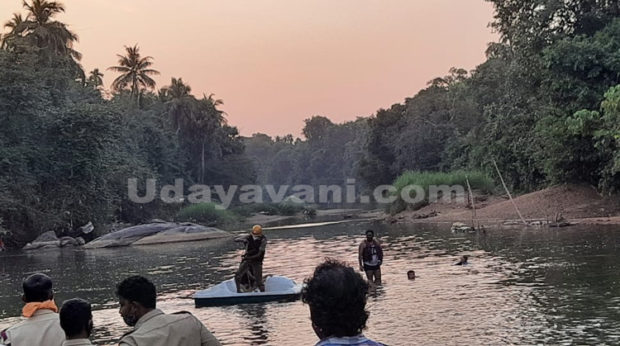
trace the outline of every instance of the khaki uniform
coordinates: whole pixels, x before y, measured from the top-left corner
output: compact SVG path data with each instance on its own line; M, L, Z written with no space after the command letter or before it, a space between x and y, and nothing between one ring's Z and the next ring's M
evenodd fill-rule
M65 340L65 334L60 325L58 314L48 309L42 309L36 311L33 316L9 328L1 333L2 337L0 343L9 344L13 346L32 346L36 345L55 346L61 346Z
M196 317L189 313L165 314L160 309L155 309L142 316L137 322L133 331L126 334L122 337L119 343L120 346L199 346L217 346L221 345L218 341Z
M73 339L71 340L67 340L64 342L63 342L62 346L93 346L89 339Z

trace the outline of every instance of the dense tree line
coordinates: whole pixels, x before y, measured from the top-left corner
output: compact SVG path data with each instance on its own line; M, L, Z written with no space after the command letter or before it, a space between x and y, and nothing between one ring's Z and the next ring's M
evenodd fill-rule
M600 0L575 1L565 0L491 0L495 7L495 19L492 25L501 35L500 42L489 44L486 61L471 71L452 68L447 76L432 79L426 88L404 102L378 111L371 117L344 124L332 124L327 118L317 117L308 120L304 129L305 141L275 140L259 134L249 140L252 157L259 157L258 175L262 181L283 182L300 181L308 183L343 180L355 176L368 187L392 183L405 171L449 171L461 169L479 170L495 176L492 160L496 161L511 188L523 192L562 182L585 182L598 187L603 193L620 190L620 117L618 91L620 80L620 10L618 1Z
M463 168L485 170L492 174L491 160L495 159L513 189L528 191L551 184L566 182L586 182L608 192L620 190L620 158L618 96L620 77L620 10L618 1L519 0L493 1L496 12L494 26L501 35L501 41L489 45L486 61L471 72L453 68L448 76L431 80L428 87L403 103L381 110L368 120L370 129L366 150L359 173L371 185L390 183L405 170L449 170Z
M274 138L260 133L243 139L234 127L227 124L220 101L212 95L195 96L181 78L172 78L170 85L157 89L152 76L158 74L153 57L144 56L137 45L128 47L109 70L116 75L110 91L103 90L103 74L98 68L86 74L79 62L82 55L72 47L79 37L54 17L65 10L59 2L32 0L24 3L26 15L16 14L6 23L0 50L0 231L11 230L16 243L28 241L44 230L69 231L91 220L100 226L113 221L138 222L175 213L180 206L159 203L137 204L127 201L127 177L156 178L163 184L173 183L174 178L183 178L188 183L216 184L343 185L355 177L358 188L389 184L406 171L449 171L461 169L480 170L493 175L491 160L495 160L511 188L523 192L561 182L583 182L598 186L603 193L620 190L620 10L618 0L490 0L495 6L494 28L500 33L500 41L488 45L486 61L471 71L454 68L445 76L433 79L423 91L369 117L336 125L323 115L307 118L301 139L288 135Z
M190 94L191 88L180 79L173 78L170 85L154 91L155 83L151 76L158 73L153 67L153 58L141 55L138 46L128 47L111 70L121 74L113 81L111 94L103 97L102 81L103 73L96 68L86 76L79 62L81 54L72 48L77 38L64 24L54 20L54 15L65 10L61 3L42 0L24 2L26 16L17 14L5 25L9 32L3 35L0 53L0 231L11 231L11 236L4 236L16 245L29 241L44 231L70 232L92 220L100 231L103 225L114 221L137 222L173 214L179 207L155 201L148 204L136 204L128 200L127 178L138 178L143 185L146 178L156 178L160 185L174 183L174 178L184 178L187 184L223 184L253 182L255 178L252 163L243 155L244 147L236 128L227 124L223 112L217 108L222 103L211 95L197 98Z

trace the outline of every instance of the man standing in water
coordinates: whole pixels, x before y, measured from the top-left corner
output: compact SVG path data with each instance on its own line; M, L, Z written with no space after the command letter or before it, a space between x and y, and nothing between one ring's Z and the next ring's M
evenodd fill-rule
M381 272L380 268L383 258L383 252L381 246L374 238L374 230L366 230L366 240L362 241L359 247L359 254L358 258L360 267L360 270L364 271L370 284L381 285Z
M237 292L241 292L241 286L244 276L246 276L248 272L251 272L257 286L261 292L265 291L262 275L262 267L267 243L267 239L263 234L261 225L254 225L250 235L235 238L235 241L240 242L244 242L246 246L245 252L242 258L242 261L236 274L235 275L235 281L237 289Z

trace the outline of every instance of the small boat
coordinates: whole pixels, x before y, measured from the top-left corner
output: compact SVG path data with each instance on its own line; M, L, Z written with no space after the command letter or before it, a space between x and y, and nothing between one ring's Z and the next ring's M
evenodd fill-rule
M227 280L207 289L198 291L194 294L195 306L200 307L256 303L272 301L294 301L300 298L303 284L298 284L293 280L283 276L268 276L265 281L265 292L256 291L254 292L238 293L233 279Z

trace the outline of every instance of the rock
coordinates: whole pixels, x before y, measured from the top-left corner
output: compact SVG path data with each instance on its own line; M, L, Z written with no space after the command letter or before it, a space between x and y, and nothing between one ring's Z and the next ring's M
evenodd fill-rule
M48 231L38 236L33 242L26 244L23 248L23 250L33 250L43 248L56 247L60 247L60 242L56 235L54 231Z
M413 217L415 219L423 219L437 216L438 214L438 212L436 211L432 211L426 214L414 214Z
M94 224L93 226L92 222L88 222L87 224L81 227L80 226L80 231L85 234L87 234L93 231L94 229Z
M471 232L475 231L473 227L468 226L465 224L461 222L456 222L452 224L451 228L451 232L455 233L464 232Z
M35 241L31 243L27 243L22 249L27 251L32 250L34 250L44 248L52 248L52 247L56 248L60 247L60 243L57 239L56 241L51 241L39 242Z
M44 233L43 233L36 238L33 242L33 243L38 242L57 241L58 239L54 231L49 231Z
M174 242L194 241L220 238L232 236L228 232L212 227L206 227L198 225L191 225L189 226L184 226L178 227L153 235L145 237L133 243L132 245L143 245L158 244Z
M230 236L230 233L214 228L191 223L157 222L129 227L112 233L107 234L92 241L85 245L84 248L99 248L135 245L158 244L162 243L186 241L199 240L226 237Z
M573 223L566 221L562 221L560 222L551 223L550 222L549 227L563 227L572 226L573 224Z
M80 245L76 239L68 236L64 236L66 237L61 237L59 240L60 243L59 246L62 247L69 245L72 246L78 246Z

